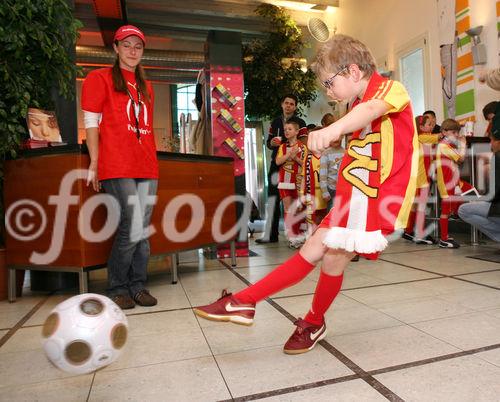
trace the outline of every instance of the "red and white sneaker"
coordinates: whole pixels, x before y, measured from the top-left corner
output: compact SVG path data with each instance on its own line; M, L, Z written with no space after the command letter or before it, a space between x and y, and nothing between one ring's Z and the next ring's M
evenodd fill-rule
M255 304L244 304L235 299L233 295L225 290L223 290L220 298L215 302L208 305L195 307L193 310L196 315L203 318L215 321L227 321L242 325L246 325L249 326L253 324L253 320L255 313Z
M324 322L322 325L314 325L300 318L294 323L297 327L293 334L288 340L284 346L284 353L289 354L299 354L307 352L314 348L315 345L326 336L326 326Z

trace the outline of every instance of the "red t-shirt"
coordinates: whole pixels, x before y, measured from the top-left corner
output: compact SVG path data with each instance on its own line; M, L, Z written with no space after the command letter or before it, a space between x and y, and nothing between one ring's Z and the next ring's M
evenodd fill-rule
M147 81L147 86L151 102L147 102L142 95L138 109L139 100L134 73L126 70L121 70L127 85L130 94L115 91L112 80L111 68L96 69L89 73L83 84L82 91L82 110L102 114L102 119L99 125L99 140L98 179L102 180L114 178L158 178L158 166L153 128L153 114L154 96L151 84ZM140 142L137 137L135 110L138 110L138 117L140 136Z

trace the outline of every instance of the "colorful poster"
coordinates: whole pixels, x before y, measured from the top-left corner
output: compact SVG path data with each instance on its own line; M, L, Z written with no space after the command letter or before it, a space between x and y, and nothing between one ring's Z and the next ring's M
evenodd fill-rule
M230 157L234 159L235 177L245 173L244 154L244 122L243 77L241 68L229 67L212 66L210 73L212 127L213 155Z
M455 5L456 29L457 41L457 75L455 119L462 123L466 121L475 121L474 85L474 67L471 46L472 46L471 39L465 32L470 28L470 15L469 0L456 0Z
M58 124L55 112L36 108L28 108L27 125L31 140L37 141L56 142L60 142L62 141Z
M210 70L210 91L211 113L211 124L213 155L222 156L233 158L234 162L235 189L237 195L245 195L245 160L244 137L245 133L244 126L245 120L244 101L243 97L244 91L243 75L241 67L211 65ZM240 241L236 241L236 255L240 257L249 255L248 244L245 231L238 236ZM217 246L217 254L219 258L230 257L230 251L229 244ZM239 217L243 211L242 205L237 203L237 216ZM244 240L240 237L244 234Z

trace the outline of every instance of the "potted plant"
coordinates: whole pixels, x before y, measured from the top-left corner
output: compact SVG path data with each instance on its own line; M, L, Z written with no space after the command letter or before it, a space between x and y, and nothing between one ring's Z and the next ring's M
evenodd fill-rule
M62 96L67 99L74 97L75 79L79 69L74 62L72 54L78 35L78 29L83 25L73 17L73 13L66 0L3 0L0 5L0 47L2 51L2 60L0 64L0 76L2 80L2 96L0 100L0 196L0 263L5 260L5 239L3 197L3 166L6 158L16 158L22 137L27 135L26 122L28 108L33 107L48 110L54 110L54 96ZM6 271L5 264L0 267L0 300L6 291Z
M283 95L287 93L292 93L296 95L301 106L309 106L310 102L316 99L315 74L302 63L301 54L305 46L300 29L293 20L282 8L269 4L261 4L256 9L256 14L263 18L269 23L270 33L263 39L257 39L243 46L243 66L245 89L245 112L250 119L272 119L277 115L281 114L280 102Z

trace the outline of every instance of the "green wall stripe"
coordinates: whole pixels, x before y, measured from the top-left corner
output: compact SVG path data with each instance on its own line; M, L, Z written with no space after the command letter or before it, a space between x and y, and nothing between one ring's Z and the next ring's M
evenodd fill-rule
M475 90L471 89L467 91L456 95L456 116L458 117L467 113L474 112L474 91Z
M459 46L463 46L470 43L471 42L471 38L467 35L466 36L459 40L458 45Z
M463 78L464 76L469 75L474 73L473 67L472 69L466 70L462 72L459 74L457 74L457 79Z
M456 20L458 20L462 18L465 14L469 12L469 8L468 7L463 10L463 11L458 14L456 14Z

